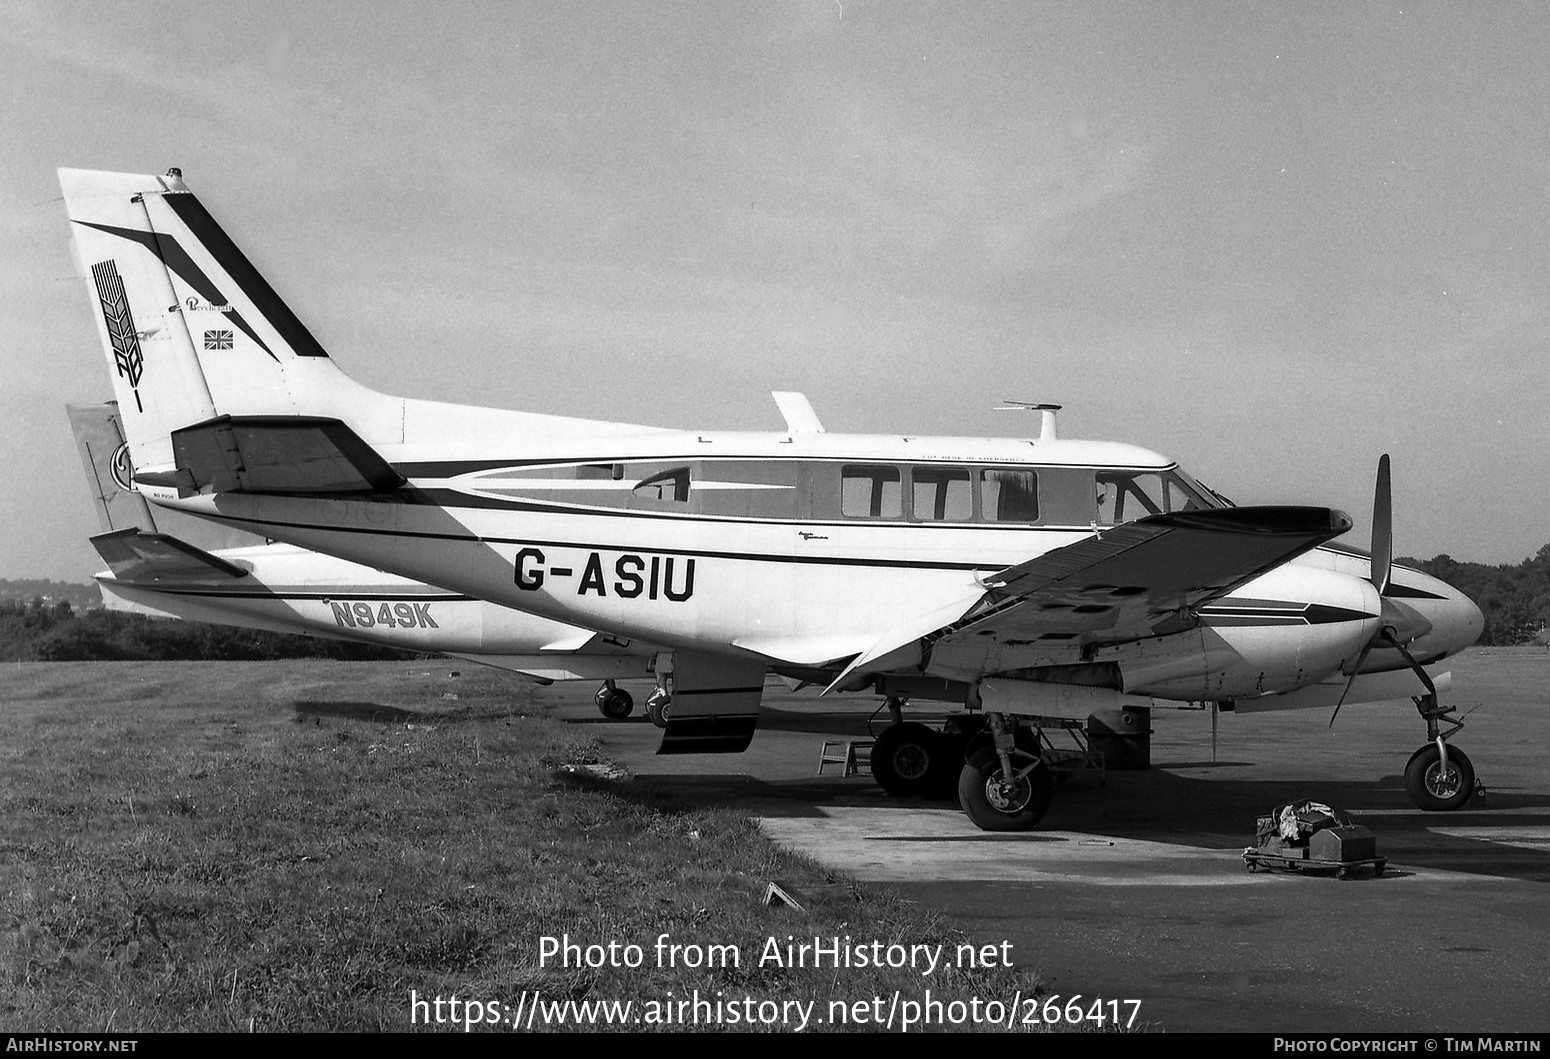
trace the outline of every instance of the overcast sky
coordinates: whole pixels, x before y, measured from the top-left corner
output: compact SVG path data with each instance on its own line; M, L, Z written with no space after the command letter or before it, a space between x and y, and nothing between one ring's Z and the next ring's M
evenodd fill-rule
M1160 451L1238 502L1327 504L1351 511L1365 545L1377 456L1393 453L1397 553L1516 564L1550 540L1550 246L1550 9L1540 3L922 3L845 0L678 3L102 3L0 0L0 70L8 88L0 153L0 504L0 577L86 578L100 565L85 538L98 531L62 406L112 396L88 301L70 262L56 166L160 172L173 165L345 370L376 389L430 398L683 427L778 429L772 388L806 391L830 431L986 435L1036 434L1034 417L991 410L1004 398L1062 403L1061 434L1130 442Z

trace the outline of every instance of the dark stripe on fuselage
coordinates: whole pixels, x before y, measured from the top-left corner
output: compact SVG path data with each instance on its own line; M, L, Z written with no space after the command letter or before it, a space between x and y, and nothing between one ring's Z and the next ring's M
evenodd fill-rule
M590 551L613 551L644 555L676 556L806 565L831 565L932 570L992 571L1005 568L1005 563L955 563L825 556L803 556L769 553L746 553L681 549L647 548L632 544L581 542L398 530L311 524L222 514L200 514L201 518L244 526L267 526L337 534L343 533L394 538L579 549Z
M128 590L135 590L151 594L207 598L248 599L271 601L323 601L340 600L382 602L474 602L475 597L432 590L417 594L412 590L393 592L361 592L347 585L331 590L296 590L270 588L259 583L245 590L222 588L205 588L198 586L170 586L164 583L142 583L103 577L103 583Z

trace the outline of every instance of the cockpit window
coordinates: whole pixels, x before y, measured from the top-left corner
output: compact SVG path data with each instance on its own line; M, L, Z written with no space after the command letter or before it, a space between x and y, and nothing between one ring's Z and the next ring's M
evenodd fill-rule
M1162 472L1148 471L1104 470L1097 473L1098 522L1105 525L1122 523L1161 513L1184 512L1222 506L1184 476L1171 470Z

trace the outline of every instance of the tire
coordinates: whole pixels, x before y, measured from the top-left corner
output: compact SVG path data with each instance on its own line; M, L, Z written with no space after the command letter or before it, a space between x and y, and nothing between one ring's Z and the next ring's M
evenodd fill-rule
M899 723L886 728L875 742L871 752L871 773L878 785L890 795L905 797L920 796L931 792L940 773L947 750L947 741L926 726L918 723Z
M671 696L659 691L652 692L647 702L648 717L655 726L666 729L671 713Z
M968 818L982 830L1002 832L1030 830L1042 819L1048 809L1053 794L1053 783L1050 769L1040 762L1009 790L1001 786L999 759L993 752L981 751L967 762L960 773L958 791L960 804ZM1025 766L1029 759L1020 755L1014 759L1014 765Z
M630 716L634 708L634 702L629 693L621 689L605 689L596 695L596 702L601 713L604 717L614 720L621 720Z
M1405 769L1405 783L1407 792L1414 806L1427 811L1450 811L1458 809L1468 802L1475 789L1475 775L1471 762L1461 749L1449 745L1447 754L1448 767L1445 773L1442 769L1438 747L1434 744L1427 744L1416 751L1411 757Z

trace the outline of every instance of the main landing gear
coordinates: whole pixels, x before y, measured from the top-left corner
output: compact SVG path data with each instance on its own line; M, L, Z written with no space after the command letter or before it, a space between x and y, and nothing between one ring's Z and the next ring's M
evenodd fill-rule
M1053 791L1053 772L1040 756L1036 733L1015 716L992 713L965 723L954 717L940 733L920 723L902 721L903 698L890 698L884 703L893 715L893 723L876 737L871 754L872 777L887 793L904 797L951 797L955 791L963 812L981 829L991 831L1021 831L1033 828L1048 811Z
M634 701L628 692L618 688L615 681L611 679L605 681L595 694L594 701L603 716L611 720L621 720L630 716L634 707Z
M958 793L960 805L970 820L983 830L1000 832L1029 830L1041 820L1049 808L1053 792L1053 776L1050 768L1040 757L1037 744L1026 727L1019 725L1017 717L998 713L988 713L989 730L972 738L966 749L966 759L958 777Z
M883 704L891 713L893 723L876 737L871 753L870 765L873 778L886 793L901 797L951 797L963 759L964 736L952 730L937 732L923 723L902 721L902 708L907 699L889 696Z
M1462 749L1449 745L1446 740L1463 727L1463 722L1448 716L1455 708L1439 706L1434 691L1413 700L1427 725L1428 742L1413 753L1405 767L1405 784L1407 793L1415 807L1429 811L1451 811L1463 807L1473 795L1484 799L1486 789L1477 779L1471 762ZM1439 721L1452 725L1446 733L1441 731Z
M934 731L925 725L911 722L894 724L883 732L874 743L871 756L871 771L876 782L889 794L910 797L946 795L951 789L962 761L962 743L946 734Z
M652 723L659 728L666 728L671 716L671 696L665 687L660 685L653 690L647 701L647 708L648 716Z

